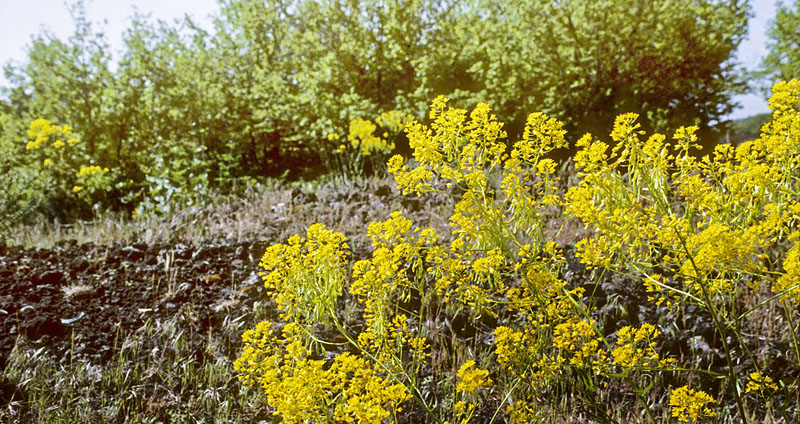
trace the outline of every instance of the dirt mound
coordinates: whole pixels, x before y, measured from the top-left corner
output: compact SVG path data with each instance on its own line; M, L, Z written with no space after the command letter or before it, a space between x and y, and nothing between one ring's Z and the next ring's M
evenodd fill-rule
M268 298L258 273L258 261L269 244L284 241L293 234L302 234L313 222L322 222L332 229L346 234L356 256L365 255L369 244L365 228L370 221L387 219L391 211L403 210L420 226L434 225L441 229L447 227L446 218L440 211L450 203L440 196L430 201L402 197L390 181L377 179L350 185L325 184L313 190L282 188L268 189L252 198L216 205L200 210L188 210L163 220L113 224L113 228L131 226L128 237L141 242L130 243L112 239L98 244L75 242L65 233L60 241L40 248L0 247L0 370L5 367L10 353L18 339L26 343L25 348L45 348L51 353L64 356L65 361L77 355L101 364L113 356L115 345L149 321L162 323L177 318L181 328L200 349L205 338L196 335L230 338L232 346L240 346L241 331L224 333L221 322L251 313L255 301L266 302ZM105 227L101 225L95 231L102 234ZM223 352L230 357L235 357L235 352Z
M4 248L0 254L0 368L4 367L17 338L21 335L35 346L46 346L53 354L68 356L73 345L72 354L90 357L101 363L111 358L115 343L122 336L141 327L146 320L164 320L180 314L190 326L183 331L204 334L215 331L225 314L225 309L252 297L264 298L262 286L257 274L257 262L266 244L245 244L195 247L180 244L99 246L66 242L52 249Z

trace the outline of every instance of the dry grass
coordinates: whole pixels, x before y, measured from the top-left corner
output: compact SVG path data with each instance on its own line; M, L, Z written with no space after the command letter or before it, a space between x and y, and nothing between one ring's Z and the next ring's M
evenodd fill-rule
M95 290L91 285L83 284L71 284L73 285L66 286L61 289L63 292L67 301L78 298L91 293Z
M285 240L293 234L304 232L307 227L316 222L321 222L333 229L355 239L364 238L366 225L371 221L385 219L394 210L404 210L421 225L431 225L438 229L447 230L447 204L441 202L429 203L401 198L391 178L370 178L343 185L333 181L300 182L288 184L270 181L256 187L249 187L236 197L214 195L202 206L191 207L167 216L142 215L134 219L124 216L111 214L91 222L77 222L72 224L44 223L16 228L7 239L7 244L32 248L50 248L63 241L74 240L81 244L110 245L133 242L150 244L155 243L178 242L194 245L209 243L237 243L258 241L271 242Z

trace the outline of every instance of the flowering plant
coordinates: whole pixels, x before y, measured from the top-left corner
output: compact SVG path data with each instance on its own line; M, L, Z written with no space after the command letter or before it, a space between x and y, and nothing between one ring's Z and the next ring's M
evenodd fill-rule
M334 170L338 176L346 180L353 177L363 176L365 172L379 173L385 170L385 162L388 155L394 151L397 139L401 134L405 124L412 121L413 117L400 111L394 110L379 115L374 121L357 118L350 121L346 141L342 139L338 132L330 132L327 137L328 142L334 144L335 148L329 149L334 152L329 158L328 169ZM376 133L380 127L381 131Z
M266 321L244 335L245 349L235 365L244 384L262 389L275 410L285 421L400 422L405 414L423 414L429 422L492 421L501 417L511 422L538 422L565 397L598 421L615 422L615 412L607 404L612 386L624 400L628 394L654 423L658 413L685 422L716 417L715 396L686 384L672 390L668 405L656 403L655 379L671 385L684 380L711 387L714 380L722 380L717 398L733 399L738 420L747 420L754 409L779 405L782 414L790 414L787 393L797 389L797 381L775 381L768 376L769 358L753 355L751 331L759 331L756 314L782 310L789 339L784 354L796 369L800 363L795 307L800 295L798 253L800 114L800 81L776 84L771 102L775 114L758 139L738 146L722 145L700 160L691 153L697 142L695 126L678 128L669 144L663 134L644 135L634 113L618 116L611 134L613 146L585 134L576 143L577 183L567 189L548 154L568 145L561 122L537 112L528 117L522 138L507 149L503 127L485 103L470 111L449 107L447 98L439 97L431 105L429 125L414 121L405 126L416 166L395 155L387 162L403 194L423 195L436 191L455 197L448 234L417 226L400 211L366 228L372 247L370 258L353 261L345 236L316 223L305 234L268 248L261 261L264 282L281 311L281 336ZM576 255L600 284L609 272L641 284L650 305L678 318L693 313L711 322L712 333L724 352L725 366L702 370L692 358L675 356L661 346L665 333L677 324L661 321L606 328L592 291L563 279L568 263L563 249L554 239L569 220L578 220L589 231L575 243ZM543 214L550 209L561 211L562 226L553 230ZM348 392L355 384L367 388L371 402L359 400L363 392ZM753 367L744 394L740 372ZM355 363L362 374L340 371ZM774 334L759 336L787 342Z
M57 125L43 118L32 121L25 132L26 137L21 143L18 139L10 145L2 144L5 159L2 165L2 185L3 189L0 193L0 214L7 221L0 224L5 230L36 215L44 215L50 218L70 218L91 216L91 208L104 197L111 183L112 172L107 168L85 165L90 161L81 142L69 125ZM12 130L8 134L16 134Z

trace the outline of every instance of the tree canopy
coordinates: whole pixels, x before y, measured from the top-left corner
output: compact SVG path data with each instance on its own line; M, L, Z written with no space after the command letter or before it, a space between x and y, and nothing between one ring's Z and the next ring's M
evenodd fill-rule
M770 41L768 45L768 53L762 63L762 73L771 82L796 78L800 75L800 2L794 1L788 4L779 1L775 19L771 21L768 34Z
M112 204L129 209L145 201L154 205L177 200L191 204L193 195L233 178L278 175L333 154L338 145L327 135L344 133L353 118L373 119L380 113L397 109L422 119L432 98L444 94L462 108L487 101L507 123L510 137L517 137L528 114L540 110L563 120L575 140L586 130L605 137L616 114L633 111L643 113L643 126L664 132L682 125L698 124L709 141L723 128L723 117L733 109L732 96L746 87L732 56L745 33L749 4L738 0L508 0L222 0L210 34L189 19L173 24L152 22L142 15L132 17L119 57L112 57L105 35L87 20L82 2L74 3L75 33L65 41L45 33L33 38L26 63L4 67L10 86L3 90L1 137L7 147L25 145L27 124L38 118L72 126L84 142L91 163L113 170Z

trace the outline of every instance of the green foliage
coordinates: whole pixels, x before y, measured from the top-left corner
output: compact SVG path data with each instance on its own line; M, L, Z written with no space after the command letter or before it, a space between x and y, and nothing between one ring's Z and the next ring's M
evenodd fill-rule
M800 2L792 1L786 3L779 1L775 19L771 21L768 34L771 41L768 46L769 51L762 63L762 75L766 76L770 82L793 79L800 76L800 24Z
M568 1L526 0L502 1L486 0L468 15L471 19L462 33L471 35L471 41L464 46L472 64L468 72L481 88L465 95L470 98L495 104L499 114L511 120L518 129L525 120L524 111L539 110L561 119L569 130L607 134L615 116L627 111L646 111L643 124L649 129L661 131L688 123L700 124L704 136L709 134L732 109L731 96L742 91L744 83L732 60L734 54L746 31L748 3L741 0L666 0L648 1L634 0ZM472 31L480 27L480 36Z
M733 121L729 131L728 141L732 143L738 143L758 138L761 129L765 123L769 122L771 115L768 113L764 113Z
M604 133L615 115L626 110L647 110L646 127L660 129L689 122L699 124L702 131L720 130L719 121L731 108L731 96L743 86L730 59L744 33L747 5L737 0L691 0L563 2L534 0L461 2L448 0L224 0L215 19L212 35L187 18L176 24L150 21L142 15L134 16L123 38L125 46L117 62L112 59L105 36L88 22L82 0L71 7L76 30L66 41L44 33L32 39L27 62L4 68L11 85L2 107L11 127L21 127L40 117L73 125L82 136L91 163L114 170L104 205L129 212L141 207L156 213L195 202L211 189L224 189L240 178L323 172L342 167L342 159L333 157L339 146L327 138L330 133L346 134L350 122L396 110L420 118L425 115L429 99L444 93L466 107L485 100L497 105L499 114L512 122L508 131L519 137L525 122L524 110L540 110L560 118L567 127ZM370 162L351 157L343 166L356 175ZM400 150L407 148L402 136L393 141Z

